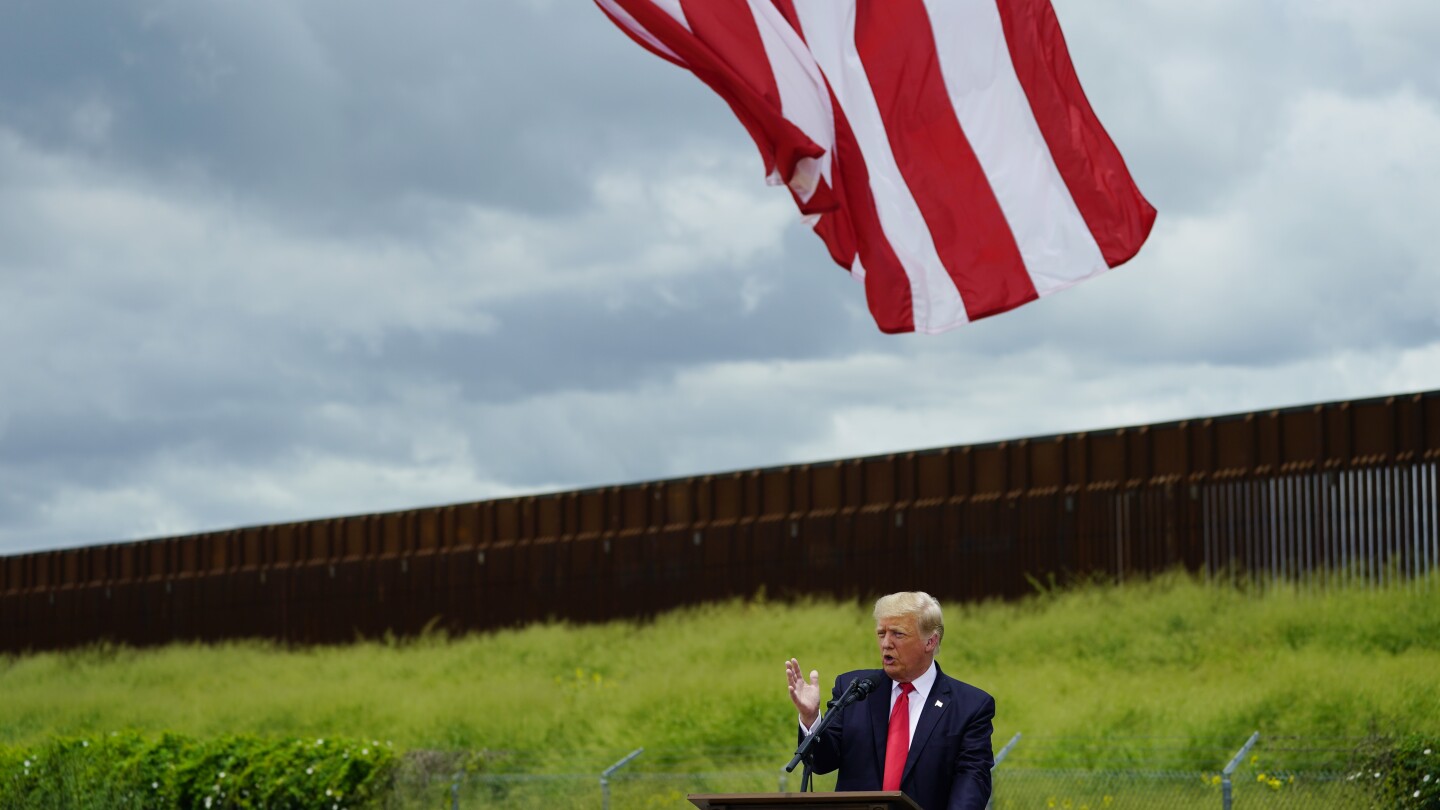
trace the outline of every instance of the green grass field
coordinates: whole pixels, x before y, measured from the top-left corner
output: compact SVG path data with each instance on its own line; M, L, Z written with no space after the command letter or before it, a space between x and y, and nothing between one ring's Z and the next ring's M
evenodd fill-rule
M303 649L254 642L141 650L104 646L69 652L0 657L0 744L30 745L53 735L103 734L113 730L172 731L201 737L239 733L390 740L399 749L519 751L514 768L556 772L601 766L642 745L651 769L723 770L724 749L774 751L776 771L793 748L794 718L784 690L783 661L793 655L827 682L843 669L877 665L868 605L815 601L788 605L759 598L675 611L648 622L579 626L552 624L496 633ZM1249 592L1172 575L1124 586L1081 586L1038 594L1020 602L946 606L947 628L939 659L946 671L991 692L997 699L996 748L1019 730L1035 744L1017 746L1015 763L1048 767L1083 767L1123 762L1172 768L1174 759L1206 759L1193 767L1217 767L1251 733L1331 738L1440 730L1440 580L1324 593L1281 587ZM1179 746L1156 746L1156 738L1200 741ZM1055 745L1061 737L1086 738L1085 745Z

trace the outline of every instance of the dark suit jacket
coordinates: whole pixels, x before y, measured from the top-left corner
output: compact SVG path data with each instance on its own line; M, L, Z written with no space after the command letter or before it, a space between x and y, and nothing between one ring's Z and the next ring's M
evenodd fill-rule
M924 707L911 742L900 787L925 810L983 810L990 796L993 755L991 744L995 700L983 691L946 675L937 667L937 677ZM838 768L837 791L882 790L891 682L881 670L862 670L842 674L836 681L832 695L837 698L851 681L865 674L879 674L881 685L867 699L844 708L841 715L814 744L816 773L828 773Z

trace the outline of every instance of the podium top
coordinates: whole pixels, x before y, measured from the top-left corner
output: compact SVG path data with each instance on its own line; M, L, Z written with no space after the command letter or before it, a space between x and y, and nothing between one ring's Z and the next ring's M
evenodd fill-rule
M819 810L922 810L911 798L899 791L853 791L849 792L698 794L691 794L686 798L701 810L797 810L812 808Z

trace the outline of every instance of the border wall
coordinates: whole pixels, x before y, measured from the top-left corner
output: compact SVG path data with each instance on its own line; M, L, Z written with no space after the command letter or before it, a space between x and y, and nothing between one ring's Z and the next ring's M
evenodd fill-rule
M924 589L947 601L1018 597L1033 590L1032 580L1096 575L1121 580L1179 566L1216 575L1384 581L1427 574L1440 563L1440 391L1425 393L538 495L238 529L0 558L0 652L65 648L103 640L136 645L259 637L293 643L329 643L440 627L452 632L493 629L548 619L587 621L647 616L675 606L752 594L858 597L900 589Z

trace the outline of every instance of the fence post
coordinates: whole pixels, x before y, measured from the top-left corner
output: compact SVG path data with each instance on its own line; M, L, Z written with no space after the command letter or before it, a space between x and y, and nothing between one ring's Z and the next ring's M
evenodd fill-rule
M1258 740L1260 735L1256 730L1222 771L1222 804L1223 810L1232 810L1232 800L1231 775Z
M1022 734L1018 731L1003 748L999 752L995 754L991 771L993 772L1001 764L1021 738ZM987 801L986 810L989 810L993 803L993 777L992 779L992 794L991 799Z
M1022 734L1018 731L1003 748L995 755L992 767L992 771L999 766L1021 738Z
M609 810L610 802L609 777L616 771L643 753L644 749L642 747L635 750L603 771L599 780L602 793L602 810Z
M787 781L788 772L782 768L779 774L778 787L778 791L782 793L787 792Z
M452 801L451 810L459 810L459 793L461 784L465 777L465 770L460 770L454 776L451 787L451 793Z

